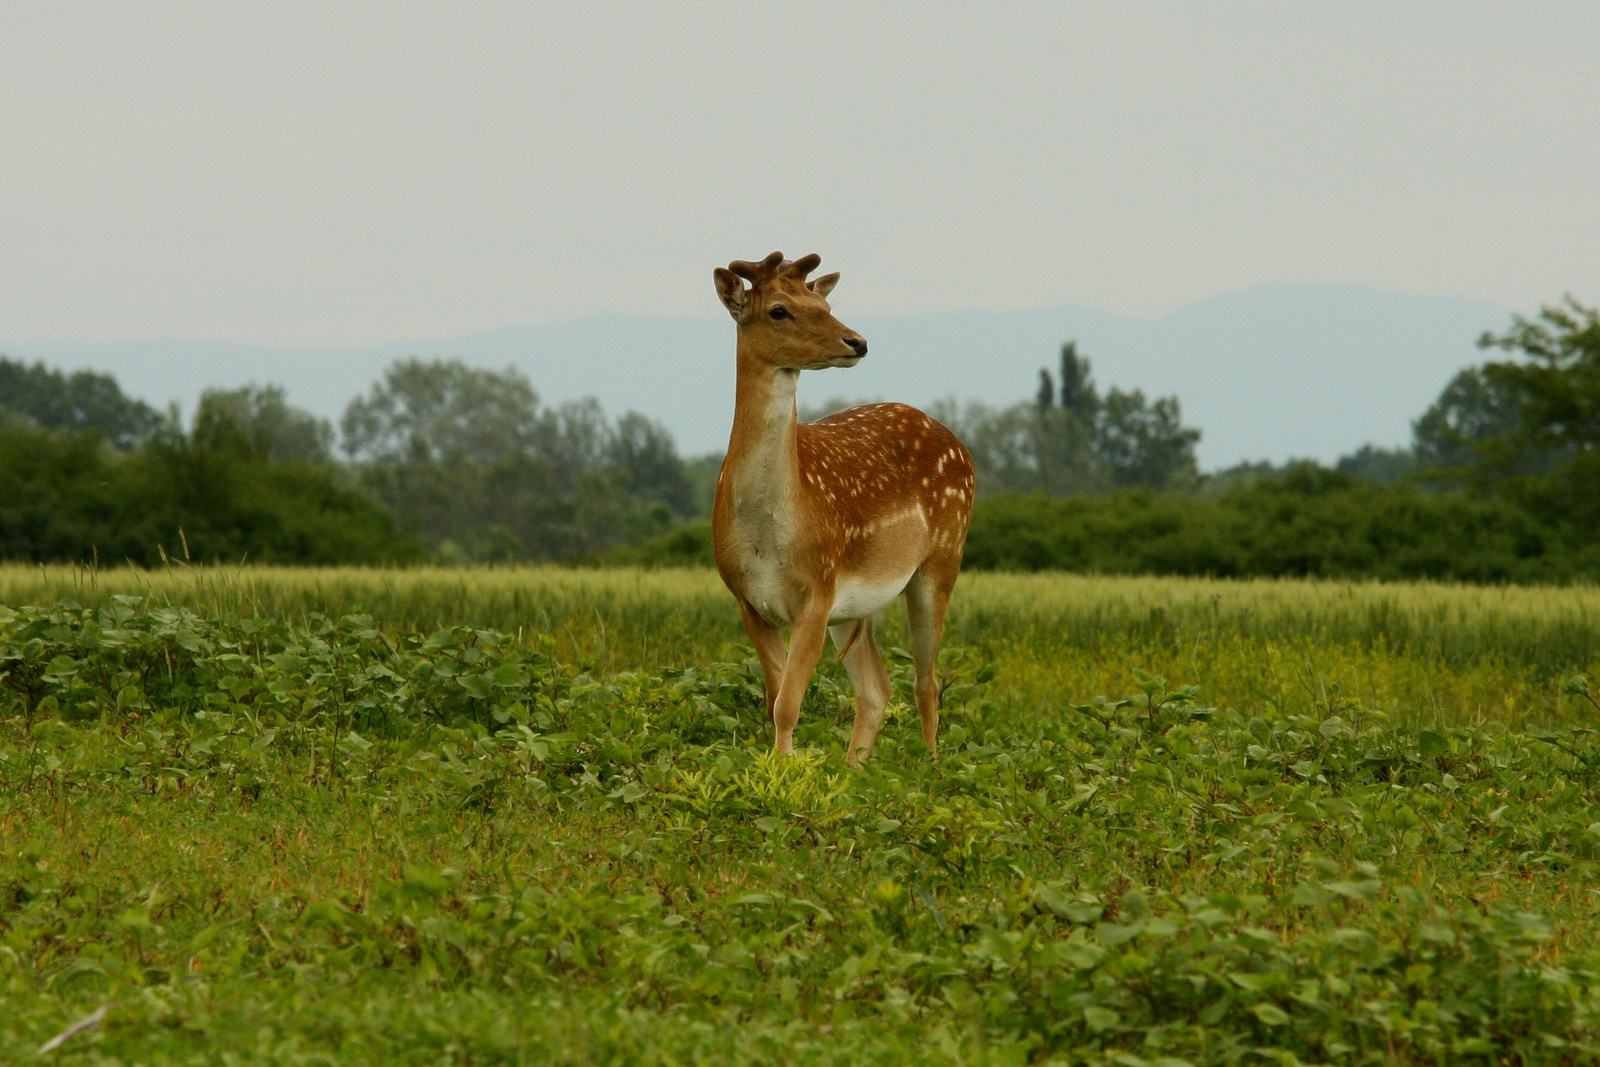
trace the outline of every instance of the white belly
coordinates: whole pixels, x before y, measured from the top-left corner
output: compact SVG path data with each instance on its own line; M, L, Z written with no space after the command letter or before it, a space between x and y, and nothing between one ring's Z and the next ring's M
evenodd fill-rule
M887 577L868 577L841 576L836 583L834 601L829 617L829 623L867 618L886 607L901 594L915 571L914 567L904 573Z

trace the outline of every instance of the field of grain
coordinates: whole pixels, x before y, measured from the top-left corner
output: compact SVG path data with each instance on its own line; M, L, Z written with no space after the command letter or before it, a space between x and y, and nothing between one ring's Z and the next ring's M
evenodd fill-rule
M1584 1063L1600 1050L1600 752L1586 675L1600 658L1600 590L972 575L959 585L943 662L946 710L937 760L918 740L903 658L891 655L897 702L871 763L859 773L843 768L851 698L830 653L807 697L793 760L772 758L758 683L727 595L709 571L169 569L158 573L0 567L0 1060L106 1064L1063 1063L1174 1067L1218 1063Z
M1533 587L1283 580L1220 580L976 573L963 576L953 602L945 644L973 647L1002 668L998 686L1022 699L1083 699L1128 688L1135 667L1203 686L1210 700L1240 705L1340 692L1421 722L1547 721L1567 714L1551 681L1600 662L1600 586ZM553 567L407 570L175 567L162 571L0 566L0 604L48 604L66 598L88 607L127 594L210 613L298 621L313 615L369 614L382 626L430 632L443 626L466 625L552 637L559 658L602 673L680 667L732 657L745 640L733 602L713 571L697 569L587 571ZM884 619L888 645L903 641L905 613L897 604Z

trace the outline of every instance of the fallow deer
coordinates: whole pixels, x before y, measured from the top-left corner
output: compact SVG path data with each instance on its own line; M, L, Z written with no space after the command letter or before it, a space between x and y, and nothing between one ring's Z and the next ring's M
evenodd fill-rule
M719 573L737 600L764 673L766 703L779 753L791 754L801 702L830 632L856 692L856 715L846 761L855 766L867 758L881 728L892 687L873 634L874 616L903 592L906 597L922 736L931 754L935 753L940 697L935 661L948 602L958 574L974 496L974 470L969 452L953 433L933 418L901 403L856 406L811 423L798 423L795 396L800 370L854 366L867 352L866 340L833 317L827 298L840 275L805 280L822 262L815 253L790 263L776 252L759 262L736 261L713 272L718 296L737 324L737 378L734 423L713 499L713 547ZM787 652L780 629L793 626Z

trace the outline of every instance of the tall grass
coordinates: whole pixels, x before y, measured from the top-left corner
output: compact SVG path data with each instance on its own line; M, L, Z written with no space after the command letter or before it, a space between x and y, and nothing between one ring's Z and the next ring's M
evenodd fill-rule
M977 573L963 576L952 605L946 643L971 646L1000 663L1003 685L1024 700L1079 699L1125 689L1135 666L1204 685L1210 699L1232 704L1354 694L1429 720L1538 719L1559 713L1552 678L1600 663L1600 587L1493 587L1414 583L1101 577ZM384 627L430 631L453 623L555 637L558 655L603 672L685 665L728 656L745 640L732 599L710 570L577 570L549 567L452 569L185 567L154 570L0 566L0 604L51 603L64 597L89 605L126 593L222 613L300 620L311 614L369 613ZM884 622L885 644L904 643L903 611L895 607Z
M555 567L375 569L371 568L175 567L159 570L0 566L0 604L51 603L64 597L88 606L122 593L220 613L299 621L316 612L325 615L367 614L388 628L429 631L452 625L470 625L513 633L545 632L555 637L562 657L590 661L600 670L643 669L676 664L721 650L743 637L736 609L712 571L582 571Z
M1560 698L1553 683L1563 672L1592 671L1600 661L1600 589L1592 585L1556 587L1492 587L1431 583L1390 583L1269 579L1237 580L978 574L963 577L950 631L953 642L976 644L1013 669L1010 677L1027 693L1040 695L1114 692L1126 687L1135 665L1203 686L1212 700L1231 705L1270 702L1278 706L1308 698L1331 704L1342 694L1395 709L1421 722L1540 721L1567 718L1572 706Z

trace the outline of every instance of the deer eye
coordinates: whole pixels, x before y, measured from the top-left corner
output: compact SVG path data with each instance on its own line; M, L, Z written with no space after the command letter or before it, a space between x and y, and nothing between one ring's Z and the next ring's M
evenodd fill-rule
M770 318L776 321L782 320L789 317L789 313L787 308L781 305L778 305L771 308L768 313Z

